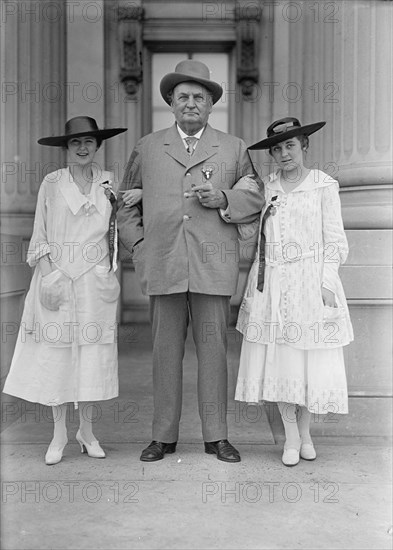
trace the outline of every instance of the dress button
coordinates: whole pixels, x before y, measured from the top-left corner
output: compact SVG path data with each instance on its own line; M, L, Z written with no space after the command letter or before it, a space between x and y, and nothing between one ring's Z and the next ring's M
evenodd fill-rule
M187 215L184 215L183 218L184 221L186 221L190 219L191 218Z

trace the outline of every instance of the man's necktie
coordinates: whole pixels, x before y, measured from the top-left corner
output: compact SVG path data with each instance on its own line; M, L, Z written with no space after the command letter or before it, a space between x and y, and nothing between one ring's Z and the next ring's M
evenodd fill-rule
M275 213L275 210L271 211L277 207L273 204L270 204L266 210L263 216L261 226L260 246L259 253L259 265L257 285L257 290L261 292L263 291L265 271L265 249L266 239L264 231L265 226L267 218L273 213ZM276 201L278 196L277 195L272 197L271 202Z
M187 144L187 151L190 156L193 154L198 138L192 137L186 137L185 140Z

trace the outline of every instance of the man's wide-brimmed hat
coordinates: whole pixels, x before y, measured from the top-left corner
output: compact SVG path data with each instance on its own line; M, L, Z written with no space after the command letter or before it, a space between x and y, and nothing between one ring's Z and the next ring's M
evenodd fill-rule
M213 100L213 104L217 102L222 95L223 91L222 87L217 83L211 80L210 79L210 72L207 66L200 61L187 59L178 63L175 68L175 72L169 73L163 77L160 83L160 91L163 98L170 105L167 95L178 84L191 81L196 82L208 89L212 94Z
M303 135L308 136L322 128L327 123L323 121L302 126L298 119L290 117L285 117L274 122L267 128L267 138L247 148L250 150L268 149L276 144L296 136Z
M66 121L64 134L60 136L55 136L45 137L38 140L38 143L42 145L55 146L66 146L68 141L73 138L88 136L92 136L104 140L126 131L126 128L99 129L95 119L85 116L78 116Z

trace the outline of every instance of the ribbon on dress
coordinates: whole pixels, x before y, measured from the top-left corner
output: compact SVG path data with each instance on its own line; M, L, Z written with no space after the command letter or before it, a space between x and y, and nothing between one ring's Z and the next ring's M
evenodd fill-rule
M257 290L261 292L263 291L264 282L265 274L265 250L266 238L264 232L265 224L267 220L270 215L275 215L277 207L277 205L273 203L277 200L278 196L276 194L272 199L263 216L261 224L260 237L259 260L259 265L257 283Z
M117 205L117 201L116 196L113 190L109 181L106 181L100 184L104 187L104 191L110 203L112 208L109 221L108 236L109 258L110 266L110 270L112 269L114 264L116 261L116 256L115 258L117 252L116 247L116 240L117 228L116 221Z

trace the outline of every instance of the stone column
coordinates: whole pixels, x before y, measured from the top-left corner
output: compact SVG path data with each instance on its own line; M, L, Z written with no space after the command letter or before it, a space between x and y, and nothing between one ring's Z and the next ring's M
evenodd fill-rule
M59 168L65 162L61 149L39 146L36 141L41 137L54 134L64 125L67 88L66 81L65 45L64 41L67 16L64 3L60 0L21 2L4 0L1 4L1 75L1 147L0 151L1 161L1 273L2 359L2 381L8 370L13 351L23 306L24 298L30 279L30 271L25 262L26 250L32 231L37 192L45 174Z
M142 114L141 99L143 91L147 90L140 71L140 62L142 58L141 29L143 14L140 1L135 1L131 3L126 0L115 0L105 4L105 52L105 107L106 119L108 126L129 128L127 132L116 138L116 143L112 140L107 141L106 156L107 167L115 172L117 179L121 182L126 164L133 148L142 134Z
M105 96L106 92L104 82L105 65L104 60L104 0L84 0L77 2L67 0L68 4L67 31L66 35L67 43L67 79L70 92L67 104L67 120L76 116L89 116L95 119L100 129L108 124L105 119ZM104 141L97 153L94 160L101 168L106 169L105 163L106 141Z
M384 229L392 227L391 195L393 150L392 145L392 23L393 7L391 3L380 0L373 2L342 2L340 24L335 35L334 53L335 76L340 90L340 101L335 112L334 142L333 153L339 167L340 185L346 188L343 194L343 204L346 226L354 229L369 228L377 228Z
M355 418L369 418L363 429L373 435L391 433L391 361L392 321L391 317L392 291L391 269L392 261L392 158L392 26L393 6L391 2L378 1L345 1L340 4L340 21L334 37L334 74L340 89L340 102L334 112L334 138L332 152L337 164L344 221L350 246L349 258L342 270L342 278L347 294L355 332L355 341L346 350L349 384L353 413L352 424L347 427L355 433L361 433Z
M1 28L2 44L1 71L4 76L2 87L1 115L2 209L6 218L13 217L13 231L16 227L14 215L33 214L35 209L35 198L43 176L62 165L63 157L61 150L37 145L37 139L41 136L54 134L64 122L67 90L65 75L65 50L64 43L66 16L64 5L60 0L52 1L13 2L6 0L2 6L2 23Z
M105 60L105 113L108 126L128 128L127 132L119 136L114 140L108 140L106 147L106 168L114 172L115 176L120 185L123 178L125 168L133 148L142 135L142 93L149 93L150 84L148 70L142 75L140 63L143 55L142 44L142 25L143 11L139 0L131 2L127 0L114 0L105 4L104 56ZM131 262L121 262L119 272L121 283L120 313L121 321L125 323L147 321L148 302L146 297L142 296L136 276ZM132 308L127 307L128 303L132 303Z

